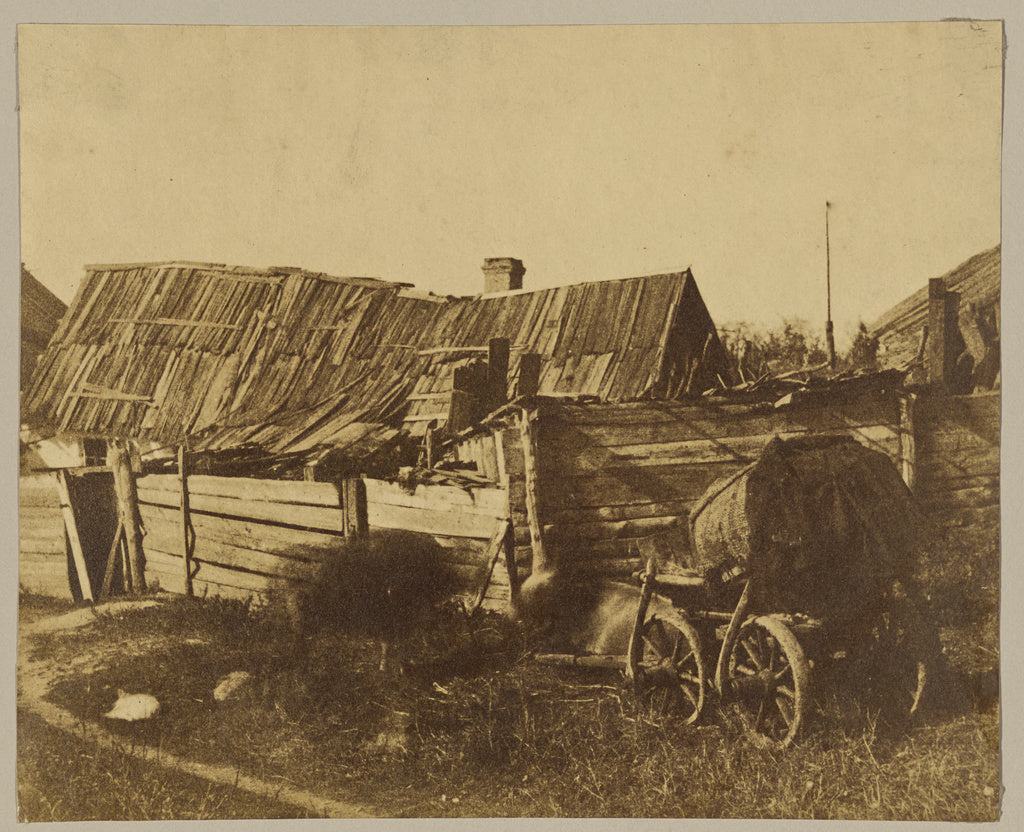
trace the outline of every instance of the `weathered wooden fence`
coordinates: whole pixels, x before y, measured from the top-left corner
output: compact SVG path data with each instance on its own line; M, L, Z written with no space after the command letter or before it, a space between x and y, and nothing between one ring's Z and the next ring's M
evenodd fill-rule
M474 603L483 599L486 607L508 603L508 578L500 561L508 503L504 492L493 488L464 490L445 486L420 485L411 493L397 484L374 480L349 480L342 486L326 483L201 476L187 478L188 511L191 527L191 579L194 593L244 598L316 580L320 563L334 556L344 536L368 529L403 529L431 534L442 544L446 560L458 577L461 594ZM141 518L145 529L146 583L174 592L186 592L185 536L181 479L176 475L151 475L137 479Z
M462 488L450 486L420 484L412 492L397 483L369 479L365 481L368 525L370 529L400 529L431 534L445 548L447 566L457 577L463 598L473 606L480 604L486 608L504 610L508 608L512 592L506 560L510 542L507 492L501 488Z
M56 478L54 474L23 475L19 479L19 587L27 591L58 597L72 598L68 569L68 554Z

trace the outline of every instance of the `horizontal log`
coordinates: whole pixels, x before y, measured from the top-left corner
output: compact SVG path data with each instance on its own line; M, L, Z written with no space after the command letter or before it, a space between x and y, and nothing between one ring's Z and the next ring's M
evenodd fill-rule
M201 580L251 591L264 592L283 588L293 584L302 585L303 581L270 577L227 568L204 562L197 561L199 568L196 577ZM151 569L159 573L182 574L184 569L182 558L171 552L167 552L154 548L145 549L147 570Z
M242 543L250 548L257 548L268 553L313 560L324 560L344 544L345 539L343 535L296 529L251 521L191 513L191 520L198 539L208 539L225 543ZM163 524L180 529L181 515L177 508L140 504L140 512L144 526L148 529L150 525Z
M1001 521L1000 506L967 507L947 505L939 507L933 507L932 511L927 511L927 515L937 526L969 526L981 529L991 529L997 536Z
M192 581L194 594L199 597L218 597L244 601L263 594L258 591L223 585L196 578ZM185 580L182 574L174 574L163 571L151 570L147 567L146 574L147 586L176 594L186 594Z
M640 468L624 468L611 472L585 476L542 479L540 490L541 519L547 521L547 511L618 505L630 505L646 502L697 501L715 480L741 469L742 465L733 461L696 466L663 465Z
M495 518L504 518L508 516L507 492L499 488L474 488L469 490L451 486L420 484L411 494L399 484L381 480L365 479L367 503L385 504L436 512L458 511Z
M983 486L956 489L939 489L927 492L918 491L918 500L927 511L930 507L949 506L976 507L998 506L1000 502L1000 491L999 487Z
M201 513L255 520L321 531L345 532L344 512L339 508L286 504L265 501L247 500L197 494L190 497L190 509L193 514ZM180 496L167 491L139 488L139 503L173 508L180 506Z
M539 456L543 472L575 475L619 468L669 464L684 465L704 465L710 463L731 461L744 465L756 460L774 435L785 439L805 436L807 432L779 431L779 432L708 439L696 437L669 441L636 443L623 436L627 441L622 444L611 446L597 442L589 435L551 436L542 445L543 452ZM830 435L850 435L866 446L896 459L899 455L899 435L893 427L886 425L871 425L857 428L826 431Z
M554 525L570 525L600 522L612 522L645 518L674 517L687 518L690 510L697 504L697 500L676 500L661 502L644 500L639 502L621 505L610 505L549 511L546 518Z
M856 401L839 403L825 407L818 405L796 406L776 409L770 404L746 405L722 405L707 403L696 406L663 402L643 402L578 406L556 405L542 409L537 431L541 437L549 427L559 424L570 425L590 433L589 428L608 429L609 433L627 437L625 441L617 444L629 444L629 434L636 430L658 429L664 431L658 435L676 439L770 434L777 431L832 431L860 425L898 424L898 408L894 400L874 395L867 395ZM632 440L646 442L651 440L644 438Z
M932 483L953 478L988 476L999 476L1001 472L998 449L994 449L991 453L979 454L964 454L950 452L944 455L934 455L923 459L919 456L916 463L916 478L921 481Z
M190 475L188 479L189 494L193 499L197 496L228 497L241 500L267 501L276 503L339 507L341 503L337 486L332 483L285 480L268 480L239 477L220 477L204 475ZM137 485L140 491L166 491L180 496L181 483L177 474L154 475L137 478Z
M192 557L196 562L220 566L231 569L242 569L276 577L303 580L312 580L316 577L318 564L268 553L243 546L219 542L197 536ZM148 526L143 545L145 552L153 549L181 556L182 535L180 526L175 528L162 523L155 526Z
M32 526L44 527L55 525L63 527L63 516L59 505L35 506L28 506L20 505L19 510L19 523L21 527Z
M536 662L543 665L568 666L581 667L595 669L622 670L626 665L626 657L622 655L586 655L564 654L538 654L535 658Z
M40 509L51 508L59 510L59 495L55 481L44 486L26 486L23 478L19 486L18 499L21 511L28 509Z
M564 523L545 525L542 529L546 539L562 541L578 541L583 542L610 539L635 538L679 527L680 517L646 517L628 520L612 521L599 521L579 523Z
M367 501L367 521L370 528L393 529L456 537L481 538L489 538L499 521L493 515L455 511L441 512L390 504Z
M66 552L66 541L62 533L60 537L52 536L43 537L19 536L19 552L23 554L55 555L65 556Z

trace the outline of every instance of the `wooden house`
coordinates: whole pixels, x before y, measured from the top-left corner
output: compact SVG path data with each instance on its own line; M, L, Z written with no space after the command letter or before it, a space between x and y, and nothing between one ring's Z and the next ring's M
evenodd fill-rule
M45 350L67 309L67 305L35 278L22 263L21 270L21 326L20 389L24 390L29 384L39 356Z
M155 448L135 470L136 502L147 533L133 545L144 552L145 567L163 586L245 594L296 575L296 561L308 561L335 536L363 526L427 531L444 540L464 571L475 602L508 603L511 588L502 553L509 522L507 493L491 471L478 470L475 490L467 484L399 487L384 480L417 461L427 436L448 441L529 386L529 395L609 401L672 400L698 394L730 379L727 359L690 271L529 291L522 289L523 264L512 258L485 260L485 292L471 297L442 297L371 278L341 278L289 268L255 269L189 263L90 266L70 310L41 360L24 402L33 426L59 435L111 441L124 469L128 445ZM108 504L109 521L90 544L78 535L76 566L80 586L110 585L110 565L134 511ZM78 503L66 525L83 515L88 489L75 488L75 471L58 472L68 503ZM160 474L153 465L177 458L176 474ZM130 580L124 567L125 583L152 583L141 574ZM504 590L485 588L503 580Z
M899 367L910 371L909 384L932 384L941 376L948 393L962 394L999 388L999 355L1001 272L1000 245L972 257L895 305L869 326L869 335L878 339L880 365L886 368Z

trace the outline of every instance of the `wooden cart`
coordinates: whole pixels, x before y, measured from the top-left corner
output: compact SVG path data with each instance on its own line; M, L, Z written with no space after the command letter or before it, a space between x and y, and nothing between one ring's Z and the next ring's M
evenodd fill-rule
M789 746L806 719L814 667L835 658L863 655L881 657L909 715L917 711L926 685L933 634L922 623L903 552L893 551L904 507L892 505L910 495L894 473L890 474L877 454L848 440L819 438L788 444L779 439L763 456L783 465L791 483L799 481L801 463L821 499L846 500L841 509L850 521L840 542L835 513L814 508L806 519L793 514L778 523L793 521L802 531L788 542L774 525L771 537L757 534L749 510L757 462L711 488L690 516L691 536L699 561L702 547L716 550L709 559L724 568L700 570L677 569L659 575L652 560L643 573L639 604L625 662L626 673L640 693L672 702L689 724L699 720L709 694L743 708L755 736L765 743ZM865 499L849 499L843 477L886 503L875 510L886 518L865 517ZM815 522L824 523L825 548L846 542L846 552L823 551L812 537ZM825 586L835 576L812 572L838 563L846 583L838 588ZM785 583L787 563L793 563L793 586L766 592L766 585ZM774 550L761 559L770 563L753 574L759 552L750 550L755 545ZM826 615L793 611L805 596L811 608L826 609ZM771 609L771 599L785 599L786 612ZM828 603L840 609L830 617Z

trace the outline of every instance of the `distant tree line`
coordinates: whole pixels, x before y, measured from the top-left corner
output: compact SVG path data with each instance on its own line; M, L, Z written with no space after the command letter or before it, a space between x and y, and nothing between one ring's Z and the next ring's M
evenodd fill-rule
M828 358L824 334L801 319L785 319L779 327L768 329L743 322L734 323L718 331L723 345L731 357L742 381L747 382L766 376L807 369L825 369ZM868 334L866 324L860 322L855 336L848 350L837 356L835 372L847 372L878 369L878 340Z

